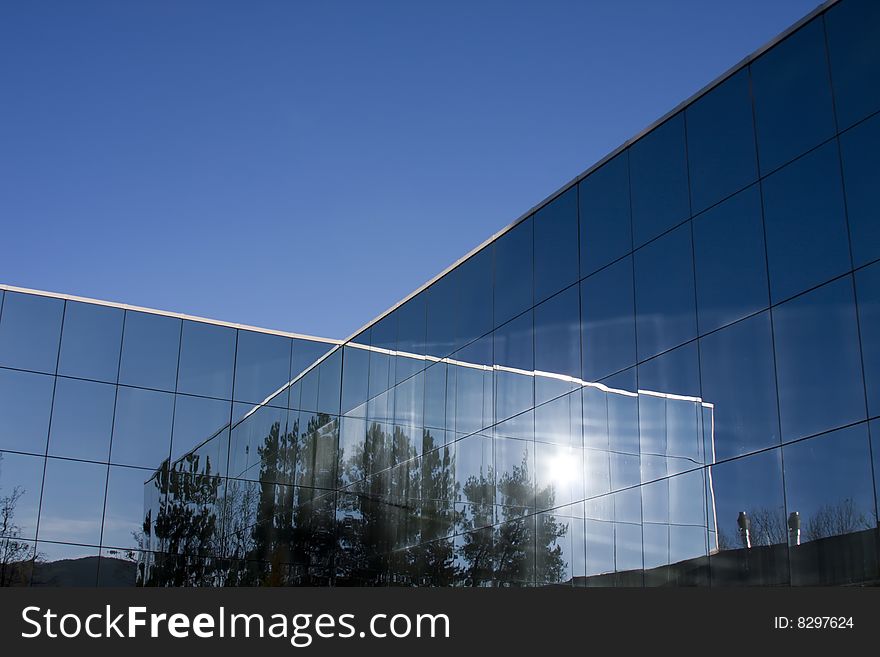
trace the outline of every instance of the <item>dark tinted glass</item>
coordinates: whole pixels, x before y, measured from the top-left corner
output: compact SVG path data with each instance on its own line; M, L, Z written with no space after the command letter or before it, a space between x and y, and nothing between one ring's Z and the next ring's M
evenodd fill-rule
M397 332L398 338L397 349L411 354L425 354L426 315L425 294L421 293L408 301L395 311L398 327Z
M534 369L534 352L533 313L529 311L500 327L494 332L494 355L495 363L504 368L514 368L525 372L513 372L502 369L495 372L495 392L496 398L495 411L497 420L502 420L534 406L534 376L529 375Z
M471 257L459 266L460 291L458 300L459 308L458 314L457 345L464 345L484 335L492 330L493 310L493 278L492 269L493 265L492 248L487 247ZM388 348L394 348L393 344Z
M632 230L631 226L628 161L629 151L625 151L592 173L579 184L580 253L581 275L589 274L629 252L632 247Z
M581 369L580 358L580 339L579 298L577 285L569 288L534 308L535 337L535 369L539 371L578 377Z
M235 379L233 391L235 400L256 403L260 402L289 382L291 351L291 339L286 337L243 330L239 330L235 364ZM285 395L271 400L272 404L286 406L288 401Z
M0 449L4 449L45 455L54 384L53 377L34 373L0 369Z
M107 470L106 465L49 458L46 464L38 537L43 540L74 542L87 545L99 545Z
M302 372L319 358L330 350L334 344L296 338L293 341L293 350L291 370L291 379L295 377Z
M698 212L755 181L757 177L757 163L755 147L753 117L748 69L744 69L735 74L698 100L686 110L688 155L691 196L693 211Z
M207 439L215 435L222 429L227 433L230 420L230 402L226 401L181 395L177 395L175 404L172 440L172 459L176 459L194 448Z
M768 290L766 258L760 194L757 186L753 186L705 212L694 219L694 247L699 331L704 333L728 324L768 306Z
M228 399L232 398L233 372L235 357L236 331L232 328L191 321L184 321L182 332L179 369L177 386L179 392Z
M0 366L50 373L56 372L64 300L12 292L4 294L2 313L0 317Z
M768 177L763 183L764 211L766 230L769 274L772 302L776 303L851 269L837 143L832 141Z
M694 292L693 258L690 225L684 225L639 250L635 254L635 296L638 354L640 361L696 337L696 318Z
M533 305L533 218L529 217L496 240L494 247L494 322L497 327Z
M880 257L880 223L877 219L878 196L880 188L880 159L877 154L880 150L880 114L853 128L840 136L840 145L842 161L847 213L854 266L859 267Z
M630 148L630 167L634 246L639 246L686 219L690 213L683 113L680 113L640 139Z
M583 378L588 381L594 381L632 365L636 362L635 322L633 294L632 259L626 258L581 281Z
M119 382L128 385L174 391L176 383L181 327L181 319L137 312L127 311L125 320Z
M860 331L869 416L880 416L880 262L855 273L855 277L858 302L859 326Z
M789 579L786 520L784 504L781 450L777 449L720 464L711 468L707 484L707 498L709 509L709 541L712 583L725 586L734 585L774 585L787 584Z
M427 289L427 322L426 343L427 353L439 357L446 357L456 348L456 328L460 270L455 269L438 280Z
M150 471L110 465L107 487L101 545L126 549L136 549L141 547L139 537L143 534L144 524L144 484L151 474Z
M0 451L0 499L8 500L8 511L4 522L0 528L0 538L17 538L32 541L36 536L38 516L45 458L41 456L24 455Z
M156 468L170 454L172 419L174 404L174 396L169 393L125 387L118 387L113 426L113 433L110 462L117 464Z
M822 19L818 17L760 57L751 67L760 166L762 174L770 172L832 136L835 131L833 109Z
M852 277L848 276L783 304L773 309L773 314L782 436L785 442L831 429L865 418L865 403Z
M49 441L49 455L59 456L104 462L108 461L112 428L116 389L114 385L58 377L56 384Z
M721 460L779 444L779 427L773 354L773 345L769 313L765 312L700 339L703 400L713 405L715 458Z
M578 279L578 208L577 187L572 187L536 213L534 223L535 301L540 302Z
M116 383L118 373L124 312L120 309L92 304L68 301L65 310L58 370L58 374Z
M691 342L638 365L638 381L640 389L669 394L696 397L700 396L700 382L699 359L696 342Z
M341 382L342 349L337 349L319 365L319 379L318 402L317 408L318 412L333 415L339 415Z
M880 40L880 5L872 0L848 0L832 8L825 16L826 29L838 127L844 129L880 108L880 86L864 82L880 79L880 49L876 48Z
M790 554L793 585L843 584L852 581L863 581L877 576L876 532L877 520L866 423L783 447L783 454Z
M344 347L342 389L342 414L348 413L365 403L367 399L369 367L371 353L368 350L347 346ZM366 410L362 409L354 414L362 416Z

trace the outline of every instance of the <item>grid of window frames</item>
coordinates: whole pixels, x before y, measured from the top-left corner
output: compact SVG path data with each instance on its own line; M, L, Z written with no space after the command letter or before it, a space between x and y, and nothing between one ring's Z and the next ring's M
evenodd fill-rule
M876 191L880 186L880 87L880 5L862 0L841 0L611 158L428 287L308 368L267 403L243 398L233 406L231 427L183 455L174 452L147 478L138 518L138 582L157 585L311 584L464 586L568 584L576 586L787 585L878 583L877 475L880 467L880 227ZM29 327L27 340L50 339Z
M0 584L69 585L134 584L143 537L144 483L162 463L174 460L211 436L223 431L245 410L272 395L334 344L295 338L54 297L0 290ZM275 396L272 401L287 407L288 397Z

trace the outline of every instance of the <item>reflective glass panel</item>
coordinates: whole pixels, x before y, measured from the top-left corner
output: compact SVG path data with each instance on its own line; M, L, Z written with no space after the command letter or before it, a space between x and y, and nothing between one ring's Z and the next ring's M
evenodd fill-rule
M581 371L580 336L580 303L578 286L572 286L534 308L535 356L535 369L543 373L578 377ZM557 378L538 375L536 379L536 404L572 390L573 384Z
M825 16L825 22L838 127L842 130L880 108L880 87L875 84L866 84L865 81L880 79L880 52L877 47L880 37L880 6L871 0L847 0L830 9Z
M321 413L339 415L342 366L342 349L337 349L319 365L319 382L317 410Z
M855 127L840 136L840 144L846 200L846 209L850 233L853 262L855 267L859 267L880 257L880 224L877 220L878 190L880 190L880 163L876 154L880 151L880 116L875 116Z
M150 468L157 468L161 462L170 455L172 420L174 405L174 396L170 393L119 386L117 394L110 459L112 463Z
M592 173L579 184L580 252L581 275L586 275L628 253L632 248L632 231L630 213L629 178L628 161L629 151L624 151Z
M583 380L594 381L630 366L636 362L636 348L632 258L628 257L608 267L581 281Z
M0 525L0 538L28 540L32 540L36 537L37 527L37 520L40 504L45 458L41 456L24 455L0 451L0 500L4 516ZM19 552L22 546L17 546Z
M38 537L44 540L72 542L99 546L107 471L107 465L49 458L46 464Z
M354 410L364 405L367 399L369 368L371 353L367 350L349 346L345 346L343 360L342 397L342 414L351 412L362 416L366 409Z
M691 339L696 336L696 322L692 244L690 225L684 225L639 250L635 254L635 298L638 354L640 361Z
M117 466L111 466L109 473L103 523L102 545L118 548L139 549L144 547L143 531L144 525L144 483L151 476L151 471Z
M751 65L760 166L762 174L770 172L832 136L835 130L833 108L822 18L816 18L764 54Z
M640 246L688 218L690 211L685 141L684 114L679 113L638 140L630 149L630 165L633 233L635 246Z
M534 268L535 301L539 302L578 280L578 210L577 187L572 187L539 210L534 216Z
M496 240L494 244L494 322L497 327L533 305L533 218L529 217Z
M842 584L870 580L877 576L876 534L877 520L866 424L862 424L783 447L789 546L793 585Z
M92 587L96 586L99 557L99 551L97 547L90 547L53 543L37 542L37 554L41 557L35 561L32 582L32 586Z
M65 310L58 370L58 374L116 383L118 373L124 312L120 309L92 304L68 301Z
M64 300L14 292L7 292L4 296L2 311L0 318L0 366L50 373L56 372Z
M112 428L116 389L113 385L59 377L56 383L48 450L50 455L104 462L108 461Z
M694 219L693 228L699 333L711 331L767 307L769 303L765 246L760 194L757 186L753 186L712 208Z
M773 343L769 313L765 312L700 339L700 356L703 397L705 402L712 404L714 438L713 443L715 460L722 460L768 447L779 443L779 424L774 366Z
M427 290L427 321L426 344L427 353L439 357L448 356L456 347L457 310L458 306L460 269L456 268L433 283Z
M180 354L180 362L177 385L179 392L227 399L232 398L233 370L235 361L236 331L232 328L192 321L184 321L182 331Z
M773 308L773 315L782 435L784 442L844 425L865 418L865 403L858 335L854 302L852 278L848 276Z
M171 391L175 391L181 328L181 319L132 311L126 311L119 379L121 384Z
M763 183L763 192L769 274L772 302L776 303L850 270L850 259L837 143L831 142L803 157L765 179Z
M495 371L495 414L497 420L502 420L534 406L534 349L532 312L527 312L497 329L494 334L494 363L502 368Z
M457 329L457 345L465 345L491 331L493 327L493 252L491 247L487 247L472 256L459 266L459 274L460 287L458 300Z
M235 400L256 403L261 402L288 382L291 354L291 339L282 336L239 330L235 364L235 379L233 391ZM269 402L275 405L287 406L286 392Z
M184 395L176 395L172 439L172 459L176 459L197 446L223 429L225 435L228 431L230 420L230 402Z
M295 377L302 372L319 358L330 350L333 346L332 344L323 342L294 338L291 371L291 379Z
M880 262L855 273L855 277L858 302L859 324L869 416L880 416Z
M50 376L28 372L0 369L0 449L4 449L45 455L55 378Z
M757 163L755 147L753 118L748 69L742 69L693 103L686 111L689 176L693 211L698 212L755 181L757 177Z

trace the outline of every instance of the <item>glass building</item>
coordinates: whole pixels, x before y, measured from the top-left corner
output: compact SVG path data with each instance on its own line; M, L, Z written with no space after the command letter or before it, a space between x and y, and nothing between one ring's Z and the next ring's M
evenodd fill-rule
M321 340L5 288L0 313L0 578L3 584L491 586L837 585L878 583L877 477L880 473L880 96L880 4L864 0L827 3L346 341Z

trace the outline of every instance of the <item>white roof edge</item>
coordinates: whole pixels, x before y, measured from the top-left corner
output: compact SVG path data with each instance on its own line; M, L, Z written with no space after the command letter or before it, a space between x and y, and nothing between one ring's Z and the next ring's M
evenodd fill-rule
M751 53L746 56L693 94L657 119L589 167L580 174L553 192L509 224L472 249L432 278L370 321L363 325L342 342L344 344L375 324L434 283L485 247L506 233L540 209L575 185L651 131L693 103L801 27L840 1L841 0L825 0L814 9Z
M109 301L54 292L14 286L0 283L0 290L60 299L128 310L169 317L261 333L325 343L335 345L343 344L340 340L289 332L259 327L168 311Z

